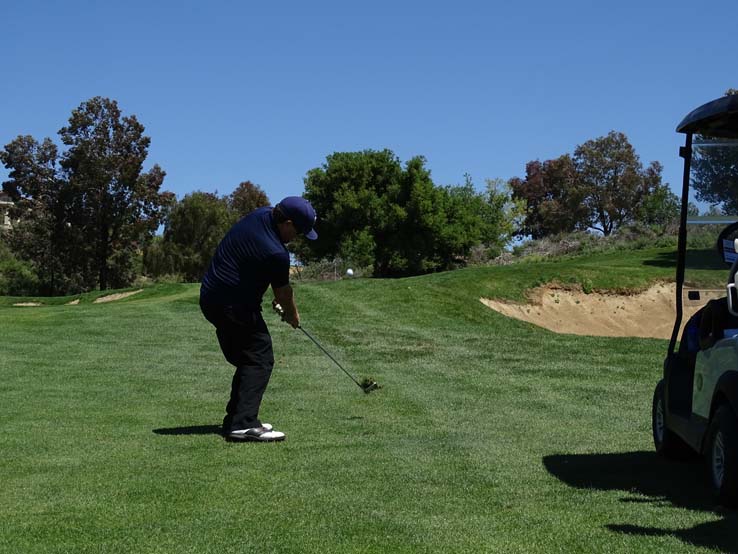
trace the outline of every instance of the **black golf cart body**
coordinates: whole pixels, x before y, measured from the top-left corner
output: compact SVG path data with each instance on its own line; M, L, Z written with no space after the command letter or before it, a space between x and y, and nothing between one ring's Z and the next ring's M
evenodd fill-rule
M688 114L678 126L677 131L686 134L685 145L679 149L684 162L676 275L676 318L664 365L664 373L654 395L653 419L656 450L665 455L675 454L677 450L688 450L707 455L714 437L717 413L722 421L731 421L735 431L729 431L731 442L738 435L738 299L735 286L738 263L735 248L738 244L738 217L702 217L702 222L721 229L714 252L719 262L726 263L722 286L712 288L711 294L695 281L685 280L685 271L689 269L688 226L700 218L688 217L690 184L694 178L692 163L711 148L738 152L738 95L724 97L703 105ZM732 168L723 176L738 198L738 181L735 177L738 167ZM685 304L702 307L682 326ZM733 491L718 491L721 500L728 504L738 501ZM721 457L719 471L725 470Z

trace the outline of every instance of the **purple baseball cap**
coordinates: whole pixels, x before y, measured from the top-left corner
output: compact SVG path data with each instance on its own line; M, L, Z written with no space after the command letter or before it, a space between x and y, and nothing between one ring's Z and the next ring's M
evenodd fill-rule
M318 236L316 232L313 228L317 219L315 211L310 202L301 197L291 196L284 199L276 205L286 217L293 222L295 228L309 240L315 240Z

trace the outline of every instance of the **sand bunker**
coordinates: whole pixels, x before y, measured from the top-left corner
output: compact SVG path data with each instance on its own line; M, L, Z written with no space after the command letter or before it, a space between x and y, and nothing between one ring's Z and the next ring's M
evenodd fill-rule
M139 289L139 290L122 293L118 293L100 297L94 300L93 303L102 303L109 302L122 299L139 293L143 291L143 289Z
M581 291L548 286L534 289L529 296L531 303L523 304L480 298L481 302L504 315L532 323L558 333L564 333L597 336L641 337L667 339L671 337L676 314L675 303L675 284L659 283L641 293L629 295L593 293L587 294ZM685 294L683 324L710 299L725 296L725 291L716 290L702 295L700 301L688 301Z
M138 290L122 293L117 293L97 298L92 303L104 303L118 300L143 292L143 288ZM14 303L13 306L20 307L31 307L42 306L43 304L39 302L22 302L18 303ZM80 303L79 298L66 303L66 305L76 305Z

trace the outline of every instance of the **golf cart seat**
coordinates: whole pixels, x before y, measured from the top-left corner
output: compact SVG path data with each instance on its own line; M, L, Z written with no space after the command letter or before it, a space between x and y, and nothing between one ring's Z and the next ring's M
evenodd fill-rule
M716 342L726 337L734 335L733 330L738 330L738 283L735 278L738 271L738 238L734 238L738 232L738 222L729 224L718 236L717 249L722 260L730 266L726 289L727 293L725 297L711 300L690 318L684 328L679 350L681 354L687 356L687 366L692 367L692 361L688 354L695 354L700 350L705 350L712 347Z
M726 331L731 330L738 330L738 317L729 311L729 306L728 297L710 300L701 310L699 328L699 346L700 350L705 350L711 347L718 341L726 337ZM730 336L735 335L731 331Z
M726 289L726 297L711 300L702 308L699 323L699 350L704 350L711 347L718 341L726 337L726 330L729 336L734 336L738 331L738 295L736 291L736 275L738 271L738 238L733 238L738 229L738 223L733 223L725 228L718 237L717 245L720 255L724 262L730 264L730 269Z

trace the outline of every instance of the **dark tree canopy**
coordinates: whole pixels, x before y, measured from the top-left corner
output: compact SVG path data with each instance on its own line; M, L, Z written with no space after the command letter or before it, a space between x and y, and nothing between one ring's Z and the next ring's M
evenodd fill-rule
M153 235L161 221L165 205L171 201L171 194L159 192L166 174L156 165L148 172L142 171L150 140L143 134L144 128L134 116L122 116L116 102L106 98L96 97L83 103L73 111L68 124L58 132L67 150L59 157L56 147L49 138L40 143L31 137L19 137L7 145L2 153L2 161L10 171L10 179L2 185L16 202L14 215L20 220L10 234L9 242L20 257L31 261L38 271L44 291L52 294L129 285L134 276L134 259L140 249Z
M662 165L653 161L644 169L636 152L624 134L613 131L607 135L588 141L576 148L573 156L565 155L553 160L528 162L525 179L513 178L509 182L514 197L526 201L526 210L524 222L519 232L535 239L579 229L593 229L607 236L620 227L639 221L647 224L662 225L676 217L676 197L661 179Z
M537 239L550 235L587 228L589 221L589 210L584 202L587 195L578 178L575 165L571 157L567 154L553 160L529 162L526 166L526 179L513 178L509 181L514 197L525 201L526 207L525 219L519 233Z
M220 196L216 193L196 191L186 195L180 200L171 203L164 219L164 235L156 238L145 250L143 264L146 275L152 277L164 277L192 282L201 280L220 241L232 225L241 218L258 208L271 205L267 196L259 186L247 180L240 183L230 195Z
M230 207L236 214L238 219L245 216L258 208L271 205L269 199L261 187L248 180L240 183L228 198Z
M411 275L446 269L461 261L476 243L498 243L500 239L492 229L502 229L504 202L500 203L495 195L476 193L468 183L463 187L438 187L434 183L422 157L414 157L403 166L391 150L359 152L343 152L330 155L323 166L309 171L305 181L306 198L311 201L317 212L319 240L303 244L297 251L306 260L340 256L358 265L372 265L375 275L384 276Z
M60 130L63 143L69 147L61 162L70 185L75 192L75 213L81 224L83 239L91 255L101 289L122 285L129 281L133 254L155 231L161 222L161 205L168 200L159 193L165 174L157 164L148 172L143 173L143 163L147 156L150 138L144 135L144 128L134 116L123 116L116 102L106 98L96 97L83 103L73 112L68 125Z
M79 275L75 275L73 260L74 234L67 224L71 224L70 217L70 188L60 172L57 148L48 137L40 144L32 136L20 136L6 145L0 156L3 164L10 169L9 180L3 183L3 188L14 202L10 216L16 222L5 238L12 251L20 258L28 261L34 268L42 294L53 294L62 291L79 279Z
M187 195L173 206L167 219L163 237L155 242L146 250L144 258L144 268L150 275L157 276L168 274L176 275L188 282L200 281L205 272L218 244L235 220L235 213L229 208L227 196L222 198L212 193L196 191Z
M646 225L664 227L673 222L677 221L680 213L680 204L679 197L672 192L668 184L661 182L662 165L655 161L650 163L643 174L646 193L635 211L635 220Z
M607 236L618 227L635 219L635 209L646 194L642 166L634 149L624 134L613 131L606 136L588 141L578 147L574 153L574 161L580 182L587 191L586 204L590 211L590 226Z

